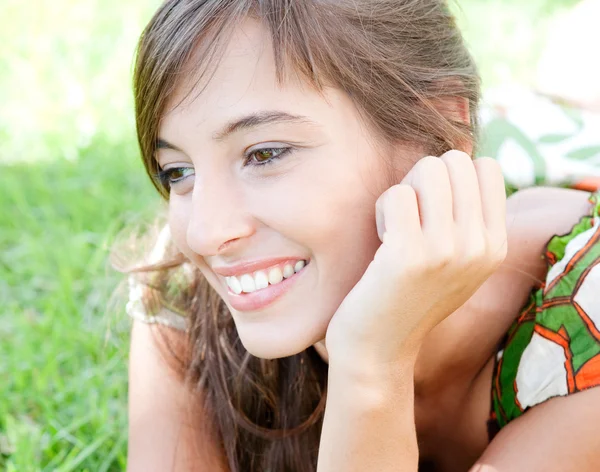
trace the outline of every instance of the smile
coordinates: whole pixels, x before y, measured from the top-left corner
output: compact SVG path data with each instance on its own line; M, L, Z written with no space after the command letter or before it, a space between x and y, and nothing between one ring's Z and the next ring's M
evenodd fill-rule
M271 285L276 285L298 273L306 266L307 261L303 260L299 260L294 264L288 263L272 267L266 270L260 270L253 273L243 274L239 276L235 276L225 277L226 282L228 287L234 294L238 295L242 293L252 293L260 290L265 289Z
M262 310L289 291L294 284L301 280L303 275L307 272L308 261L301 260L294 263L287 263L239 276L232 276L226 277L228 288L227 299L232 308L239 312L249 312Z

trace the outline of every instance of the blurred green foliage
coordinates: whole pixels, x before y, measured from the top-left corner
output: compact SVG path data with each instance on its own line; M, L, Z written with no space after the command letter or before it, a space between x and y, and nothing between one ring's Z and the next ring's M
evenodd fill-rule
M94 137L101 133L103 140L113 143L131 139L133 126L131 108L130 73L134 55L134 47L140 32L159 2L149 1L87 0L83 1L67 0L44 1L2 0L0 7L0 112L0 163L64 159L75 160L81 149L88 147Z

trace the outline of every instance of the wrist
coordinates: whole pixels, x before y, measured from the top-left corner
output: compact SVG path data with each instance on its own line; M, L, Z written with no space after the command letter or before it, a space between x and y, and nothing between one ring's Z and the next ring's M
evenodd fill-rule
M326 342L327 361L331 369L340 370L347 375L360 377L375 378L379 376L400 375L408 374L412 376L420 347L420 343L407 343L392 352L387 349L360 349L356 347L350 346L339 349L332 348Z
M399 364L382 364L370 365L363 361L358 364L335 358L330 363L326 404L318 463L318 471L350 470L354 471L373 470L417 470L418 454L414 417L413 363Z
M323 348L327 353L327 361L330 365L334 364L350 372L357 371L359 374L363 372L399 370L404 371L413 369L426 333L414 332L400 339L396 336L393 341L386 342L371 336L361 338L353 333L332 330L330 324Z
M346 392L353 391L361 396L370 396L375 400L381 397L387 397L401 395L408 395L412 397L414 389L414 367L415 363L412 357L405 357L393 362L374 362L368 358L352 359L348 357L340 358L330 355L329 362L329 393L339 390Z

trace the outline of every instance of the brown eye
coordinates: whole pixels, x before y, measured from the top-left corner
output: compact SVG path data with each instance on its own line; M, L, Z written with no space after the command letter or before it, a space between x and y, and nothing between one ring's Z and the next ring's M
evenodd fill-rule
M253 151L247 155L246 166L248 164L257 166L269 164L282 157L286 154L292 150L292 148L264 148Z
M169 174L169 179L171 182L175 182L180 179L184 177L184 173L181 168L177 168L172 170Z
M174 186L179 182L183 181L189 176L194 175L194 169L190 167L176 167L160 171L156 176L161 183L167 190Z
M274 149L264 149L255 152L256 160L258 162L263 162L272 158L275 154Z
M187 167L179 167L175 168L169 169L166 172L168 180L170 184L174 184L182 180L188 176L193 174L194 172L193 168Z

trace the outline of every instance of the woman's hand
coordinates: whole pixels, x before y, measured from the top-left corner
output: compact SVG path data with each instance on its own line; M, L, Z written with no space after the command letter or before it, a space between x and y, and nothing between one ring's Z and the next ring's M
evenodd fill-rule
M376 204L378 234L383 243L363 276L344 300L330 322L325 339L330 362L358 362L368 366L388 364L415 359L424 336L436 325L467 301L487 278L497 269L506 256L507 247L504 179L499 164L491 158L471 159L467 154L452 150L439 158L429 156L420 160L398 185L394 185L380 196Z

